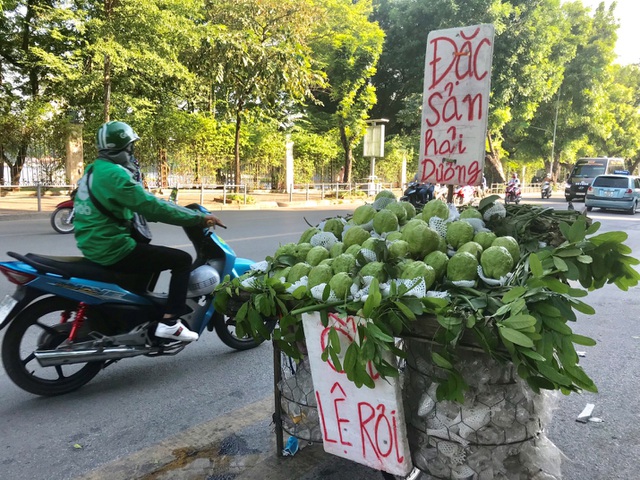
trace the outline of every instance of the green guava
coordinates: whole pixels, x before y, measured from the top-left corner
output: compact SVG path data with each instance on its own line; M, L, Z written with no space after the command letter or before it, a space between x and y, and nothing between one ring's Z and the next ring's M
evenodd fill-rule
M314 247L311 243L300 243L297 245L296 252L296 256L299 261L305 261L309 251Z
M506 248L512 256L514 263L518 263L520 256L520 248L517 242L514 237L510 236L501 236L503 237L498 237L492 242L491 246L502 246Z
M349 275L345 272L339 272L333 276L329 282L329 285L331 289L339 299L345 299L350 292L351 284L352 286L353 281Z
M344 245L348 248L353 245L360 245L370 237L370 234L360 226L354 226L345 231L342 238Z
M352 219L354 224L358 225L362 225L367 223L371 221L376 213L376 209L371 205L367 204L363 205L357 207L354 211Z
M331 266L334 259L332 258L328 258L323 260L318 264L321 265L327 265Z
M477 272L478 262L475 256L468 252L461 252L453 255L449 260L447 264L447 278L451 281L460 281L464 280L473 281L477 280Z
M385 197L380 197L375 200L372 204L373 207L378 211L385 209L388 205L392 203L396 203L396 202L395 198Z
M375 251L377 246L382 243L384 243L384 240L374 237L369 237L368 239L364 241L361 245L362 248L367 248L367 249Z
M351 274L355 271L356 267L356 260L355 256L348 253L343 253L335 258L332 264L332 272L337 273L342 272Z
M448 252L448 248L446 239L440 235L438 235L438 245L437 250L441 252L446 253Z
M402 224L406 223L407 219L407 212L405 208L401 202L395 202L391 203L385 207L386 210L390 210L397 218L398 224ZM375 224L374 227L375 229Z
M278 248L274 254L274 258L276 259L281 256L286 255L290 255L295 257L297 256L296 251L297 244L295 243L288 243L278 247Z
M311 248L308 253L306 257L306 262L310 264L312 267L320 264L324 260L330 257L329 251L325 247L321 246L316 246Z
M446 203L438 199L428 202L424 207L420 217L424 220L428 222L429 218L436 216L441 218L445 220L449 217L449 211L448 207Z
M356 257L358 253L362 248L360 245L356 244L354 244L347 248L344 253L350 254Z
M502 246L491 246L481 254L481 265L485 276L495 279L499 279L507 274L513 269L514 263L512 256L506 248Z
M431 287L435 281L436 275L434 268L421 261L415 261L410 264L402 271L401 276L402 279L407 279L412 280L418 278L423 278L425 282L427 290Z
M436 279L441 280L445 273L449 259L446 253L438 250L427 255L424 259L424 263L432 267L435 271Z
M304 231L303 233L298 241L299 245L301 243L309 243L310 239L316 234L320 232L321 231L317 228L315 227L311 227Z
M416 216L416 210L414 206L410 202L403 201L398 203L403 206L406 212L406 221L410 220Z
M327 265L318 265L311 268L308 275L308 282L307 287L309 291L314 287L323 283L328 283L333 276L333 272L331 266Z
M394 231L396 232L390 232L385 238L387 242L394 242L394 241L402 239L402 233L398 231Z
M472 240L474 236L474 228L468 222L462 221L455 221L447 224L446 241L455 249L457 249L464 244Z
M308 275L311 269L310 265L304 262L300 262L292 266L287 276L287 282L291 283L295 283L303 277Z
M399 224L397 216L389 209L383 209L376 213L373 219L373 227L375 232L379 234L390 232L397 231Z
M488 249L492 244L497 237L493 232L479 232L474 236L473 240L481 245L484 250Z
M483 219L482 213L477 210L477 209L473 207L469 207L465 209L460 213L460 219L469 218Z
M384 269L384 263L375 261L374 262L370 262L365 265L360 269L359 274L362 277L368 276L372 276L376 278L381 283L386 281L387 275Z
M392 191L388 190L382 190L376 194L374 201L375 200L377 200L381 198L389 198L395 200L396 200L396 196L395 195Z
M283 278L286 280L291 269L291 267L284 267L286 268L281 268L271 271L269 275L271 278L275 278L279 279Z
M462 245L458 248L457 252L468 252L473 254L480 261L480 257L484 250L480 244L474 241L469 241Z
M334 258L343 253L345 248L343 243L341 242L335 242L329 251L332 258Z
M326 221L322 231L333 233L337 238L341 238L344 226L343 222L337 218L331 218Z
M406 241L402 240L396 240L390 244L388 248L390 257L393 259L398 259L407 257L409 254L409 245Z
M439 237L438 233L433 230L423 221L416 220L414 219L407 223L402 231L403 238L409 245L409 250L412 257L417 258L424 258L425 256L438 248Z

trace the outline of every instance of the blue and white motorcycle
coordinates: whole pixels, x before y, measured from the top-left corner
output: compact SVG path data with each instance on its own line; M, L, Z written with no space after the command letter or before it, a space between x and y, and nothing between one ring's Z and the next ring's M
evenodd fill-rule
M188 343L156 338L152 333L156 322L161 318L167 294L153 293L159 275L115 274L81 257L56 257L29 253L25 255L7 252L18 261L0 262L0 270L9 281L17 285L15 292L0 302L0 330L7 328L2 345L2 361L8 376L19 387L35 395L50 396L63 394L76 390L88 382L104 368L121 359L143 355L152 357L178 354ZM214 309L214 290L224 276L237 277L249 270L254 261L236 257L234 252L214 231L200 227L184 227L185 232L196 249L196 255L189 283L187 305L193 311L182 318L189 328L201 335L205 329L214 330L225 344L239 351L257 347L262 341L249 336L240 338L235 334L235 320ZM263 319L269 332L276 325L273 319ZM203 207L193 204L188 207L208 213Z

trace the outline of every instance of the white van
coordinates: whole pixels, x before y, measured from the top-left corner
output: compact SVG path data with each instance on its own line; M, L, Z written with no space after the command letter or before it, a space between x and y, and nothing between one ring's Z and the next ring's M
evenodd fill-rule
M568 203L575 198L584 200L588 188L597 176L607 174L619 174L630 173L625 170L624 158L601 157L595 158L581 158L577 160L567 180L565 187L565 198Z

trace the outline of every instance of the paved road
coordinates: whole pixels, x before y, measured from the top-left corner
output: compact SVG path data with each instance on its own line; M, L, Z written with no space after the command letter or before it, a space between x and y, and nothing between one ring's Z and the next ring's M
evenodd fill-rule
M75 477L103 463L135 452L201 423L214 419L243 406L263 399L272 393L272 351L269 343L248 352L236 352L223 345L215 335L209 332L178 356L159 359L141 358L128 359L111 366L77 392L57 398L38 398L15 387L0 368L0 436L2 443L0 454L0 480L36 479L61 480ZM218 213L229 228L219 232L239 256L260 260L273 253L279 244L296 240L307 227L305 219L315 224L328 215L343 215L351 207L323 210L313 210L225 211ZM72 236L55 234L46 219L0 222L0 260L10 260L5 251L32 252L69 255L78 253ZM194 252L180 228L161 225L152 225L155 241ZM0 282L0 298L14 290L2 275Z

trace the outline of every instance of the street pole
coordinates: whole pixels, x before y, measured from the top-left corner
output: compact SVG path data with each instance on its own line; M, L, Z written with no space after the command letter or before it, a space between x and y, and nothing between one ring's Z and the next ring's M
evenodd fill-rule
M560 86L558 93L558 97L557 99L555 115L553 133L552 141L551 164L551 168L552 172L551 173L553 174L555 148L556 137L557 125L559 106L561 87Z

